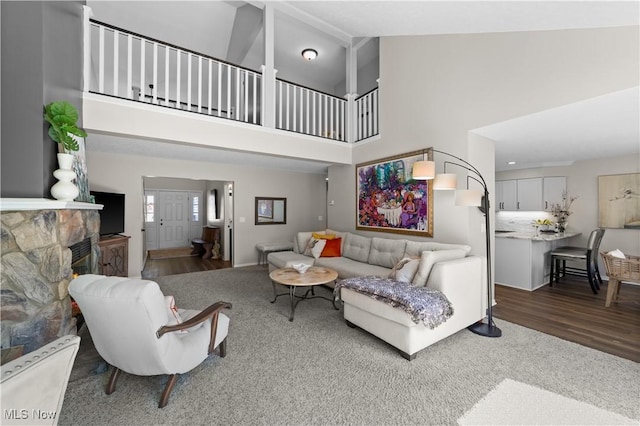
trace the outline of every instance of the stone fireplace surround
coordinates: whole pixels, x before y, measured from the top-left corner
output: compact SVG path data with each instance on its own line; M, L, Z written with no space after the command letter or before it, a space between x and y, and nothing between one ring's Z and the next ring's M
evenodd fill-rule
M22 346L22 353L28 353L64 335L77 333L75 321L71 314L71 305L68 286L72 278L72 254L69 247L88 238L91 242L91 273L98 273L100 217L98 212L103 205L42 199L16 199L4 198L0 200L1 244L0 323L1 346L3 350Z

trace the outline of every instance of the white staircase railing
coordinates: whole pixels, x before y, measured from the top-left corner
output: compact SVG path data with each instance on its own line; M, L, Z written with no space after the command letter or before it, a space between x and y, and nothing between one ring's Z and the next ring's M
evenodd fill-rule
M356 114L356 127L355 142L374 136L379 134L378 123L378 95L379 89L376 88L359 97L355 100Z
M256 124L260 124L260 94L261 74L223 61L91 20L90 25L90 74L88 91L101 94L139 101Z
M252 124L262 125L261 107L264 79L261 73L252 70L96 21L87 19L85 23L85 91L234 120ZM378 89L373 90L355 100L347 100L276 78L275 83L275 128L320 137L342 142L356 142L378 134ZM349 113L352 107L355 112L353 134L348 141Z
M345 127L346 123L346 100L285 81L277 78L276 83L276 128L340 141L346 141Z

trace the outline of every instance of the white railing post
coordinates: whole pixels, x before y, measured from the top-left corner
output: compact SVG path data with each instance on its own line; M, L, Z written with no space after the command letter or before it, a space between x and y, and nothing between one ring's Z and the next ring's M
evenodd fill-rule
M346 101L346 141L349 143L354 143L356 140L356 134L358 123L356 110L357 106L355 101L357 97L357 93L353 93L345 95Z
M83 8L83 75L83 92L89 92L90 88L91 66L91 27L90 18L92 15L92 9L88 6L84 5Z
M274 6L268 2L265 3L263 14L265 64L261 68L262 75L261 88L261 122L262 126L270 128L276 128L276 73L274 55L274 33L275 35L274 24L275 20L274 15Z

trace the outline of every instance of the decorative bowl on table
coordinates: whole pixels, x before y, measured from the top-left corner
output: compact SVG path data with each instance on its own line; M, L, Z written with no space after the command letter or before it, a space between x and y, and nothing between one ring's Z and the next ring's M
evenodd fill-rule
M290 266L298 272L298 273L303 274L312 266L310 264L302 263L296 263L298 264L293 264Z

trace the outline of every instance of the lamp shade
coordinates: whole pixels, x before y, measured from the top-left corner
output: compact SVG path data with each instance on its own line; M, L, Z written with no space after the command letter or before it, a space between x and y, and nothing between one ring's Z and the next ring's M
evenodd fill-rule
M454 173L444 173L436 175L433 184L433 190L455 190L457 187L457 175Z
M455 204L458 206L481 206L482 200L483 192L478 190L465 190L456 190Z
M413 163L412 175L413 179L418 180L427 180L434 179L435 173L435 162L431 161L417 161Z

